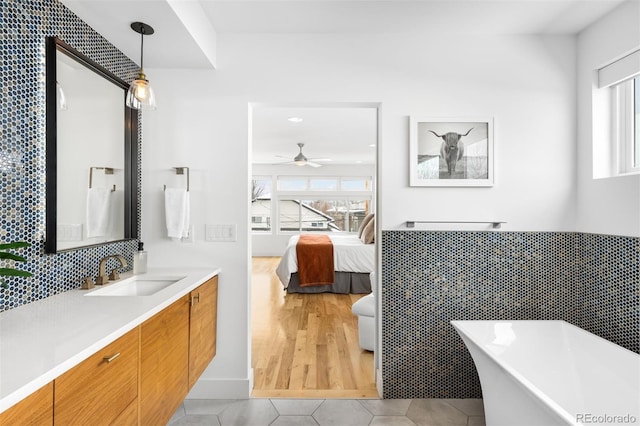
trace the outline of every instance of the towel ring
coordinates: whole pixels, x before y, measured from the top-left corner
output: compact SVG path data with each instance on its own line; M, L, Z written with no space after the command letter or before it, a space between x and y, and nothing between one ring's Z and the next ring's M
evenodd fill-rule
M177 175L184 175L186 169L186 189L188 193L190 189L190 174L189 167L172 167L174 168ZM166 185L164 185L164 190L166 190Z
M104 170L105 175L110 175L114 174L114 169L110 167L102 167L94 166L89 168L89 186L90 190L92 187L93 171L94 169L99 170ZM111 190L112 192L116 191L116 186L114 183Z

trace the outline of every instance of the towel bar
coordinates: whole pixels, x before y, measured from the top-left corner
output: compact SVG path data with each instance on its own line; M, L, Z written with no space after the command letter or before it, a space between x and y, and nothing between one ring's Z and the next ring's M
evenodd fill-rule
M415 228L415 223L432 223L447 224L445 223L454 224L491 224L493 229L500 229L502 224L504 224L507 222L499 221L406 221L406 228Z
M109 175L114 174L114 169L110 167L105 167L93 166L89 168L89 188L92 188L93 171L94 169L99 170L104 170L105 175ZM111 190L112 192L116 191L116 186L114 183Z
M189 167L173 167L175 170L177 175L184 175L186 170L186 187L187 193L190 189L190 176ZM166 190L166 185L164 185L164 190Z

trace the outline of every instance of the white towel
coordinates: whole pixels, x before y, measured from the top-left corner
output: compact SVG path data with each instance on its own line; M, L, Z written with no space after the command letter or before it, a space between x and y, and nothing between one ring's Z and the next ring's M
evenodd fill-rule
M190 209L189 192L184 188L165 188L165 206L166 224L168 232L168 237L173 238L177 238L188 237L190 222Z
M87 237L102 237L107 235L109 226L110 208L111 195L112 191L107 188L88 188L86 210L86 219Z

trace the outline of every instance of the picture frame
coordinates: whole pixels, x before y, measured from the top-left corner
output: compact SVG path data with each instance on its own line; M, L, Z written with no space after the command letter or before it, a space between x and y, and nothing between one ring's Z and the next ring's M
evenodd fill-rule
M410 116L410 161L409 165L410 177L410 186L421 187L493 187L494 176L493 117L434 117Z

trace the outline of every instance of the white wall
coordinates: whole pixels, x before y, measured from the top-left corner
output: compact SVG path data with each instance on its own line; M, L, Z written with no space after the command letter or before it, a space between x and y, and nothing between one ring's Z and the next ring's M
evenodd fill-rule
M577 231L640 237L640 175L613 177L594 179L594 167L598 167L598 161L606 161L607 149L609 145L609 132L602 118L593 120L592 114L594 110L605 112L608 105L605 94L597 92L595 70L640 47L640 3L636 1L628 1L582 32L578 38L578 156ZM596 175L601 174L596 170ZM605 123L608 117L604 117Z
M383 229L401 228L405 220L505 220L504 230L571 230L574 216L575 165L574 161L575 143L574 123L575 93L573 78L574 63L573 40L567 37L507 37L486 39L481 37L470 40L456 40L447 44L436 40L423 49L411 49L422 56L421 66L413 67L401 64L399 69L410 69L406 76L405 92L383 104L381 182ZM413 188L408 186L408 115L443 116L494 116L495 184L492 188Z
M253 102L275 103L342 102L382 102L379 160L381 224L383 229L394 229L408 219L507 220L506 230L572 231L575 218L575 39L571 37L431 35L423 37L396 35L222 35L218 38L218 69L214 71L192 70L147 70L155 89L159 107L156 112L144 114L142 239L147 243L151 264L219 265L224 270L220 278L220 309L218 353L192 396L247 397L250 373L248 304L250 239L249 228L249 192L248 103ZM495 116L496 185L492 188L409 188L408 156L409 115L458 116ZM162 185L171 181L170 166L192 167L192 219L196 226L196 244L173 243L163 237ZM238 227L237 243L207 243L201 240L204 223L235 223Z
M347 176L368 176L372 178L372 183L375 178L376 174L375 165L328 165L318 168L305 167L301 169L294 165L278 165L254 164L252 167L252 174L256 176L298 176L302 175L315 176L340 177ZM285 250L287 243L291 236L291 233L274 233L268 234L252 233L252 256L280 256ZM375 201L374 191L371 195L373 207Z
M249 244L248 217L250 180L248 170L247 103L241 96L236 99L223 99L214 71L193 71L149 70L160 107L154 112L145 112L142 154L143 158L142 228L141 237L149 254L149 266L220 266L217 347L216 357L190 395L209 397L234 398L248 397L250 391L248 325ZM195 232L195 243L174 242L166 238L165 218L163 210L163 186L185 186L185 177L176 175L171 166L190 166L191 218ZM204 242L204 224L237 224L237 242Z

